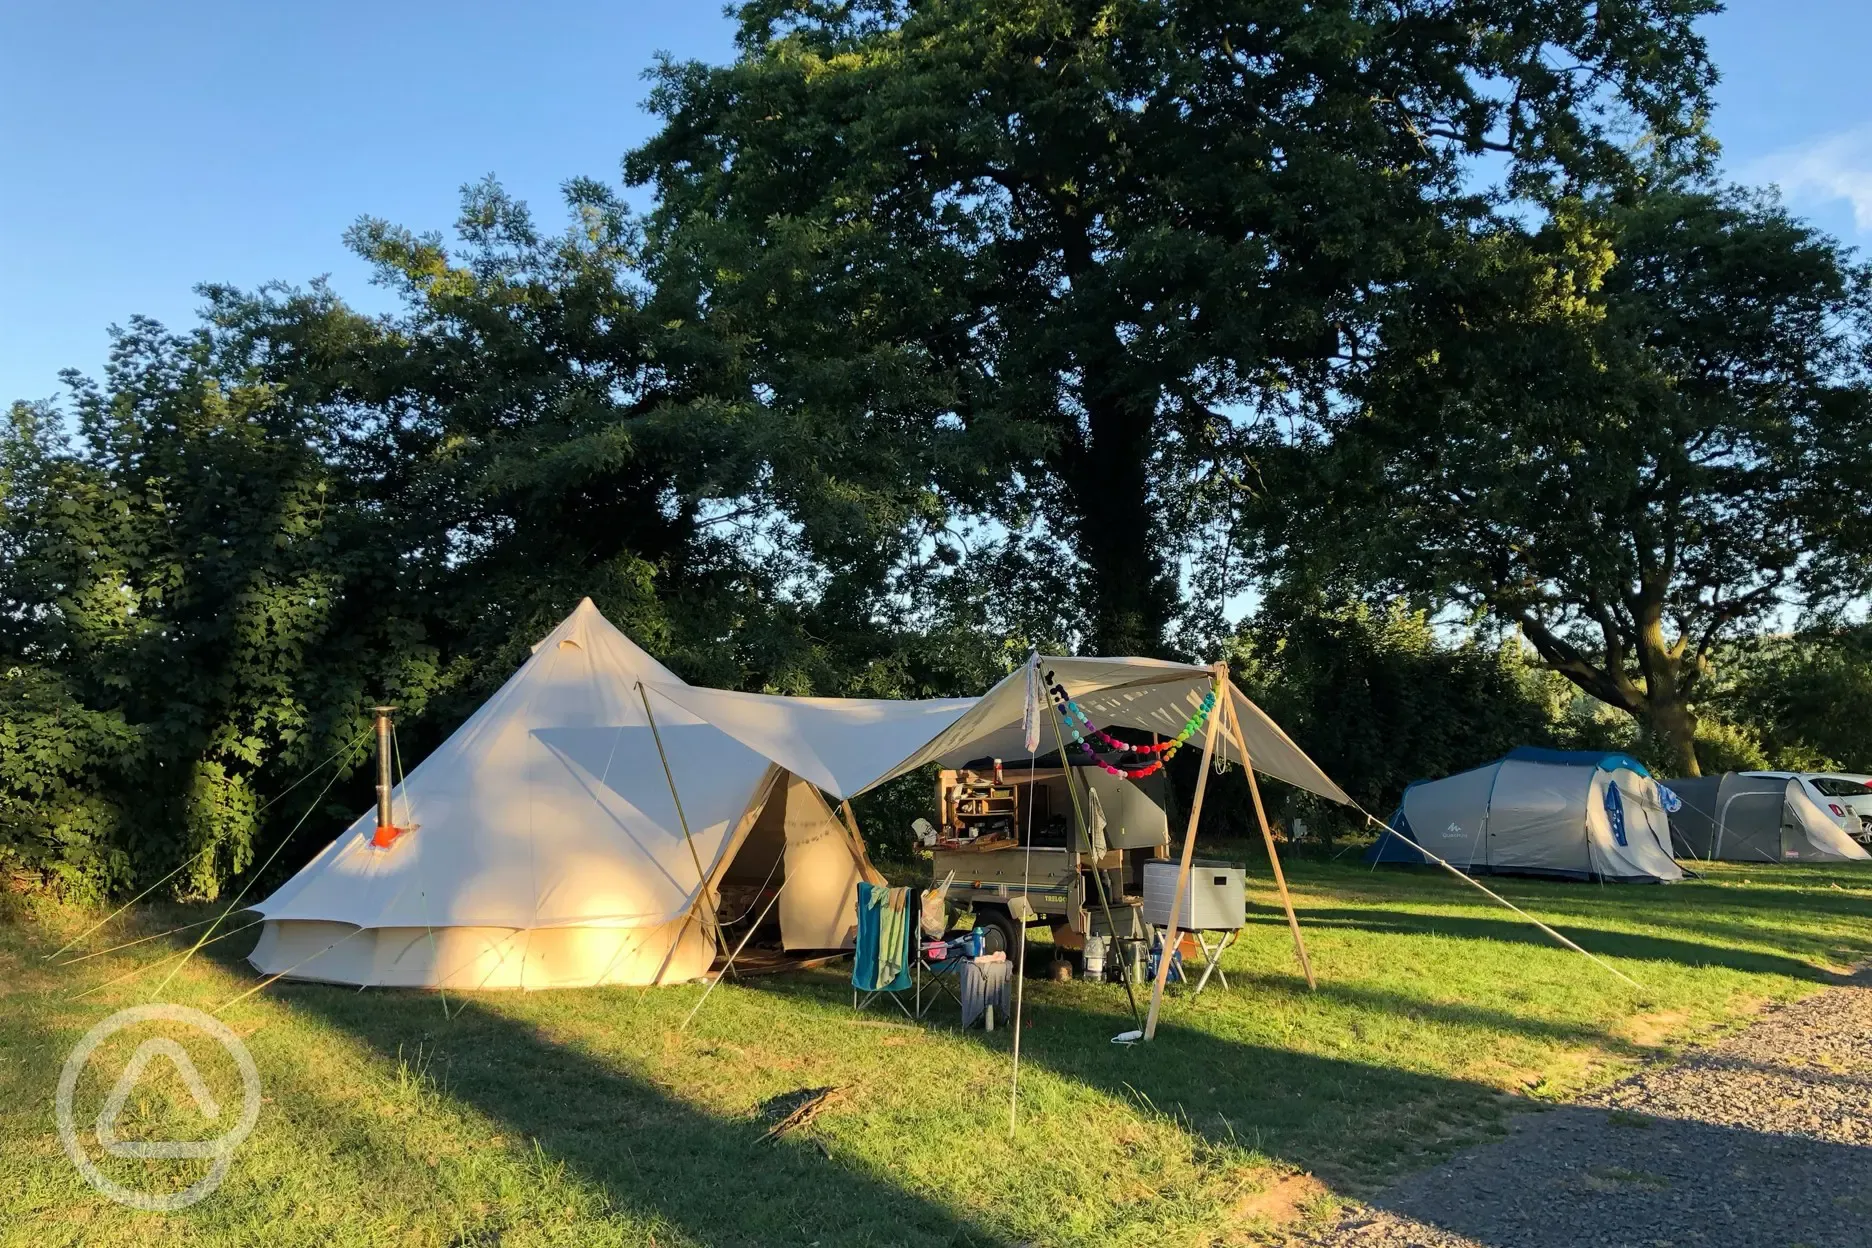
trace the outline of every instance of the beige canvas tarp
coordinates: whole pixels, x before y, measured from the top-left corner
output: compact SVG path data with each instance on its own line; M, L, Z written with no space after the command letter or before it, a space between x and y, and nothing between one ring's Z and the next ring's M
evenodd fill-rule
M685 685L658 687L657 694L837 797L848 798L933 761L951 767L982 757L1023 758L1023 720L1026 702L1026 673L1024 665L977 699L894 701L799 698L736 692ZM1096 724L1175 735L1197 711L1215 676L1211 668L1150 659L1038 656L1042 671L1053 675ZM1255 770L1344 805L1352 801L1260 708L1231 686L1234 706ZM1216 751L1224 758L1240 763L1232 743L1220 737ZM1040 752L1055 749L1049 733Z

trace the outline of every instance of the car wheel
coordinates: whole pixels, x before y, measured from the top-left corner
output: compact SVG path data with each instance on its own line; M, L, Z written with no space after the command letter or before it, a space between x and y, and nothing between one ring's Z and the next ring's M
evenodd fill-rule
M1017 947L1018 927L1012 917L1005 909L998 907L991 908L983 907L976 910L976 927L983 932L983 954L1002 952L1012 957Z

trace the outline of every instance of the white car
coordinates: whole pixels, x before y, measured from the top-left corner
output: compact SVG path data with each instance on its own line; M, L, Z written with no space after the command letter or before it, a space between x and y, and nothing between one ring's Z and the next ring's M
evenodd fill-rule
M1851 837L1863 844L1872 844L1872 777L1848 773L1800 773L1773 771L1757 771L1742 774L1798 780L1809 798L1832 817L1836 824Z
M1816 788L1829 795L1828 800L1838 802L1847 808L1856 818L1847 831L1863 844L1872 845L1872 774L1842 773L1813 773L1808 777Z

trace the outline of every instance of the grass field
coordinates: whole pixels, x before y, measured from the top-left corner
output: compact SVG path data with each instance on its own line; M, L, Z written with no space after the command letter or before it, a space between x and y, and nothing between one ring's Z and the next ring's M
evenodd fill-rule
M1642 983L1633 990L1448 876L1299 861L1289 869L1321 987L1306 991L1270 890L1252 889L1252 923L1224 961L1233 989L1170 999L1156 1044L1117 1048L1108 1039L1132 1024L1119 986L1029 982L1018 1131L1008 1137L1008 1034L903 1027L896 1011L853 1014L842 967L723 986L685 1034L674 1031L701 989L591 990L447 998L432 994L280 984L219 1011L252 1051L267 1099L219 1192L179 1214L134 1213L93 1193L64 1155L53 1124L53 1092L72 1044L111 1011L148 999L164 968L73 1001L72 996L185 947L182 935L68 966L44 958L98 915L16 904L0 931L0 1244L754 1245L759 1244L1197 1244L1257 1242L1279 1203L1330 1206L1501 1129L1505 1116L1610 1080L1637 1063L1742 1022L1764 1002L1803 996L1872 952L1872 870L1718 866L1706 879L1668 887L1604 887L1498 880L1501 891ZM200 1138L203 1123L172 1067L159 1062L127 1106L125 1136ZM187 963L161 999L208 1009L252 987L240 936ZM763 1143L765 1101L827 1085L843 1091L809 1127ZM206 1172L206 1161L104 1159L111 1176L172 1192ZM130 914L73 952L97 950L201 916L155 907ZM128 1051L107 1044L79 1086L80 1124L91 1120ZM224 1105L239 1097L231 1062L202 1072Z

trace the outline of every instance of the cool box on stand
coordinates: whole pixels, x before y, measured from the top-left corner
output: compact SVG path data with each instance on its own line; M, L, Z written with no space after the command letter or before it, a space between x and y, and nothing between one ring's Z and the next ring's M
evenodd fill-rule
M1193 859L1189 882L1180 906L1174 908L1175 926L1194 935L1205 956L1204 972L1193 991L1199 993L1214 973L1227 988L1226 976L1219 971L1218 958L1230 939L1245 923L1245 867L1215 860ZM1150 860L1143 864L1143 919L1148 926L1165 930L1171 925L1173 913L1172 899L1181 865L1176 860ZM1212 950L1208 935L1220 933L1220 939Z

